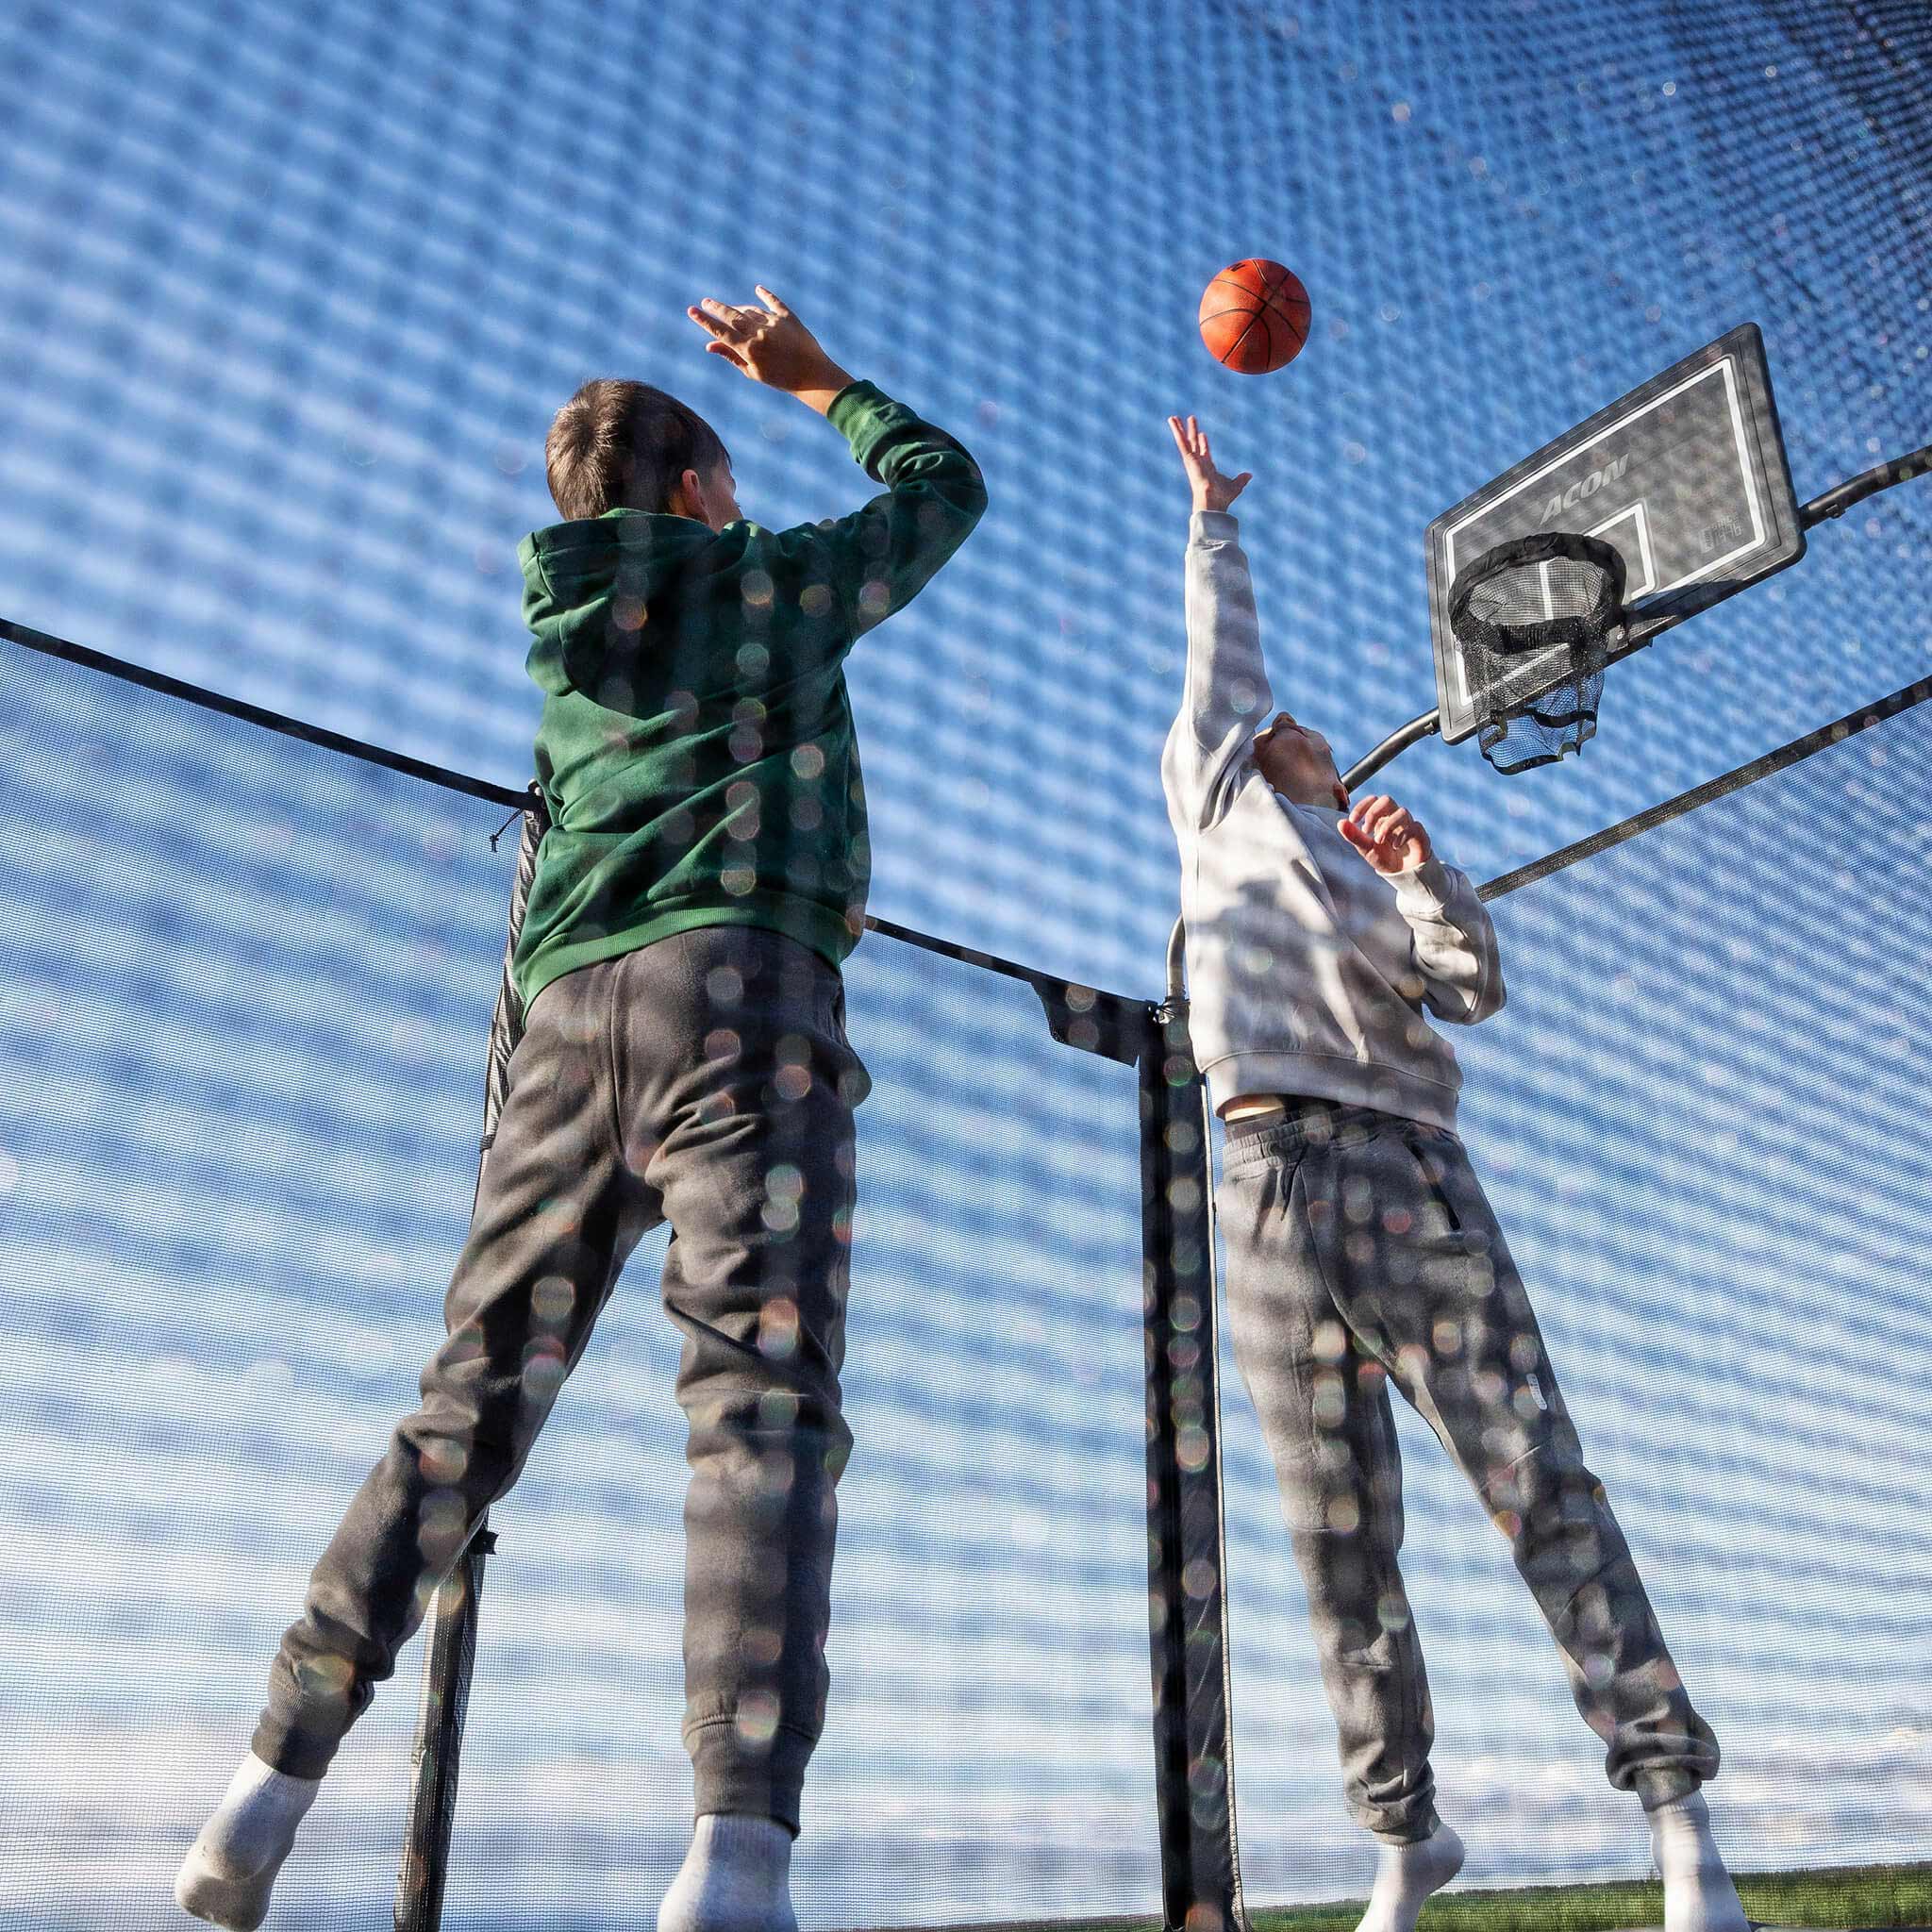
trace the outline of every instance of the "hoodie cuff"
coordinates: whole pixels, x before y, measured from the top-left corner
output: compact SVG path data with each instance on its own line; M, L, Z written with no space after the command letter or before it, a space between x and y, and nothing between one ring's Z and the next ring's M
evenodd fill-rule
M826 421L837 431L846 437L855 461L876 480L877 453L891 432L915 419L910 410L885 394L871 382L858 378L841 391L827 408Z
M1456 880L1449 868L1440 859L1431 858L1410 871L1396 874L1392 881L1400 907L1406 910L1439 913L1444 910L1456 894Z
M1191 543L1235 541L1239 539L1239 518L1230 511L1194 510L1191 515L1190 539Z

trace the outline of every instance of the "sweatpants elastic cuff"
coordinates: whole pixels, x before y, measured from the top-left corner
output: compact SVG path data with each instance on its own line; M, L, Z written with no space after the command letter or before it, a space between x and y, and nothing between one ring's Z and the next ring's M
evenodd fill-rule
M258 1725L250 1745L252 1756L276 1772L305 1779L320 1779L325 1774L340 1746L341 1740L306 1734L264 1714Z
M1673 1766L1636 1772L1632 1777L1631 1784L1646 1814L1681 1800L1701 1788L1702 1781L1694 1773L1681 1767Z
M801 1801L805 1771L817 1742L816 1737L780 1726L768 1745L748 1745L733 1718L706 1723L685 1740L694 1769L694 1815L733 1814L772 1817L796 1837L801 1829Z
M1400 1847L1421 1843L1432 1837L1441 1826L1440 1817L1432 1805L1422 1818L1398 1828L1379 1829L1373 1825L1366 1827L1378 1843L1395 1847Z

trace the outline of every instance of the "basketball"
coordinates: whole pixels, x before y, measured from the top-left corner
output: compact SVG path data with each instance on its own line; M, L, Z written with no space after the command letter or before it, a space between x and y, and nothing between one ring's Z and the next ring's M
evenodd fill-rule
M1264 258L1245 258L1224 269L1210 282L1202 296L1198 318L1201 336L1210 354L1227 368L1244 375L1267 374L1286 366L1305 346L1310 320L1310 302L1302 282L1280 262Z

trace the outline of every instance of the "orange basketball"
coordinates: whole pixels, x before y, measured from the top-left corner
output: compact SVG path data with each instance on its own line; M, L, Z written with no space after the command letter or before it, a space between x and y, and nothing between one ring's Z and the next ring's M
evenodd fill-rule
M1217 360L1240 374L1263 374L1281 369L1300 352L1307 339L1310 318L1310 302L1302 282L1282 263L1266 258L1247 258L1230 265L1215 276L1202 295L1198 319L1203 341Z

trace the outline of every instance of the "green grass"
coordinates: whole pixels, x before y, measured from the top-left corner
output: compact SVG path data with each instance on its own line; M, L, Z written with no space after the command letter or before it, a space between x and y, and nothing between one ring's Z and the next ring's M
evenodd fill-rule
M1840 1928L1932 1928L1932 1864L1734 1875L1748 1916L1766 1925ZM1584 1887L1543 1887L1446 1894L1430 1903L1421 1915L1419 1932L1624 1932L1624 1928L1658 1926L1663 1917L1660 1884L1635 1882ZM1358 1903L1249 1912L1257 1932L1353 1932L1362 1907Z
M1734 1874L1746 1913L1767 1927L1857 1928L1857 1932L1932 1932L1932 1863L1890 1866L1832 1868L1779 1874ZM1463 1891L1440 1896L1424 1908L1417 1932L1616 1932L1662 1924L1662 1894L1658 1882ZM1254 1932L1354 1932L1365 1902L1360 1900L1277 1909L1249 1907ZM979 1928L979 1932L1159 1932L1157 1920L1112 1919L1091 1926L1064 1924Z

